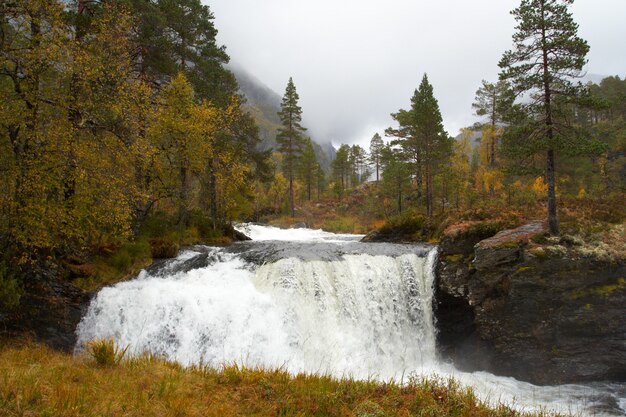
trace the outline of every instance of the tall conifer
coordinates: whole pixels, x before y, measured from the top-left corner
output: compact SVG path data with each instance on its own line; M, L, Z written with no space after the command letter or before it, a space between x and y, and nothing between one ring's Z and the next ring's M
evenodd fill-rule
M514 49L506 52L499 63L501 70L500 79L509 80L518 94L527 94L533 101L523 105L527 115L524 141L535 143L531 146L534 150L543 149L546 153L546 180L548 187L548 221L550 233L555 235L559 234L557 215L555 168L555 151L572 146L566 143L568 122L558 120L559 105L571 101L580 95L581 89L572 83L572 79L580 76L589 48L588 44L577 35L578 26L574 21L568 7L572 4L574 0L522 0L520 6L511 12L517 22L516 31L513 36Z
M278 131L276 141L279 146L278 150L283 154L283 170L289 181L289 200L291 215L295 217L294 194L293 183L298 159L301 153L304 142L302 134L307 129L301 126L302 114L302 110L298 103L299 97L297 93L295 85L290 76L281 105L281 110L278 114L281 121L282 126Z
M388 135L398 137L397 144L401 145L405 160L413 166L414 171L419 191L422 177L426 186L426 207L428 216L432 215L433 203L433 181L434 171L438 163L451 152L452 142L443 127L443 122L438 103L433 94L433 87L429 82L426 74L424 74L422 81L412 97L410 110L402 110L391 115L400 125L398 129L389 128L385 131Z

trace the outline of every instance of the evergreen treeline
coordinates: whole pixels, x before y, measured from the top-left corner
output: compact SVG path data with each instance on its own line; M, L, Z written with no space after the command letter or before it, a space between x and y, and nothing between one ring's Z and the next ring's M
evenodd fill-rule
M436 207L441 211L472 208L491 204L517 207L534 206L537 201L546 203L550 232L558 235L557 199L623 196L626 189L626 154L624 106L626 102L626 81L616 76L605 78L599 85L575 83L584 65L589 47L577 34L577 26L568 10L571 2L562 0L522 0L520 6L511 12L518 23L513 39L514 49L505 53L500 63L500 80L493 82L484 81L477 92L473 108L482 121L474 126L463 130L457 140L451 140L443 129L438 106L426 74L411 100L411 108L391 114L398 126L388 128L385 133L392 138L385 146L377 135L372 139L370 161L382 180L378 191L385 199L377 215L388 215L392 205L398 214L409 206L431 217ZM335 181L344 191L350 169L346 158L340 159L350 148L342 144L335 162Z

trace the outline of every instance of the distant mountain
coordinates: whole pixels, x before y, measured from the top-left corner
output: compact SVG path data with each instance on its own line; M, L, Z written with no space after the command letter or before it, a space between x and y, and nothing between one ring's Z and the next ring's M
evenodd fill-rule
M277 149L276 136L277 132L280 127L280 120L278 116L282 97L244 69L237 65L230 65L229 68L235 75L239 84L241 93L246 97L247 101L245 106L256 121L260 131L260 136L262 141L259 145L260 150ZM335 149L329 142L323 143L318 143L312 138L315 151L319 163L326 172L330 172L330 162L335 158Z
M482 132L480 129L474 128L472 130L472 134L469 138L470 145L474 148L479 146L482 138ZM455 138L456 141L461 141L463 138L463 133L458 134Z

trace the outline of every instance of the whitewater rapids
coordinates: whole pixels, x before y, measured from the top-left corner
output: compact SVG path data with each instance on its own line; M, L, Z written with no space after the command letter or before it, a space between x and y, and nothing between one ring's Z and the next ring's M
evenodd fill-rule
M133 280L102 289L93 300L77 329L79 351L92 339L113 337L120 346L128 346L131 354L152 353L184 365L201 364L217 367L233 363L270 368L280 367L291 372L321 373L365 379L394 380L422 375L452 376L464 384L473 386L481 398L495 402L501 401L522 410L542 409L602 416L622 415L626 406L624 386L614 385L538 387L509 378L498 377L488 373L464 373L438 360L436 349L436 330L432 309L436 248L428 245L367 244L358 242L362 236L342 235L307 229L283 229L254 225L243 225L238 228L254 240L222 248L199 246L182 252L176 259L156 264ZM616 404L613 410L599 412L597 405L607 403Z

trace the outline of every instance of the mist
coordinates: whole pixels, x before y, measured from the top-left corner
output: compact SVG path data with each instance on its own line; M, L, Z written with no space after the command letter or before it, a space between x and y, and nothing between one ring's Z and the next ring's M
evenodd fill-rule
M304 122L315 139L321 142L368 144L373 134L393 125L390 113L409 106L409 100L425 72L433 85L448 133L455 136L460 129L479 120L473 113L471 104L482 79L497 81L499 59L504 51L511 48L515 22L509 12L520 4L518 0L449 0L434 2L407 0L384 1L376 0L298 0L216 0L206 2L214 12L219 42L225 45L232 60L282 96L289 76L294 78L303 110ZM623 50L626 28L622 21L626 14L626 2L621 0L578 0L571 9L579 26L579 35L588 41L591 47L587 72L591 74L624 76L626 72L626 55Z

